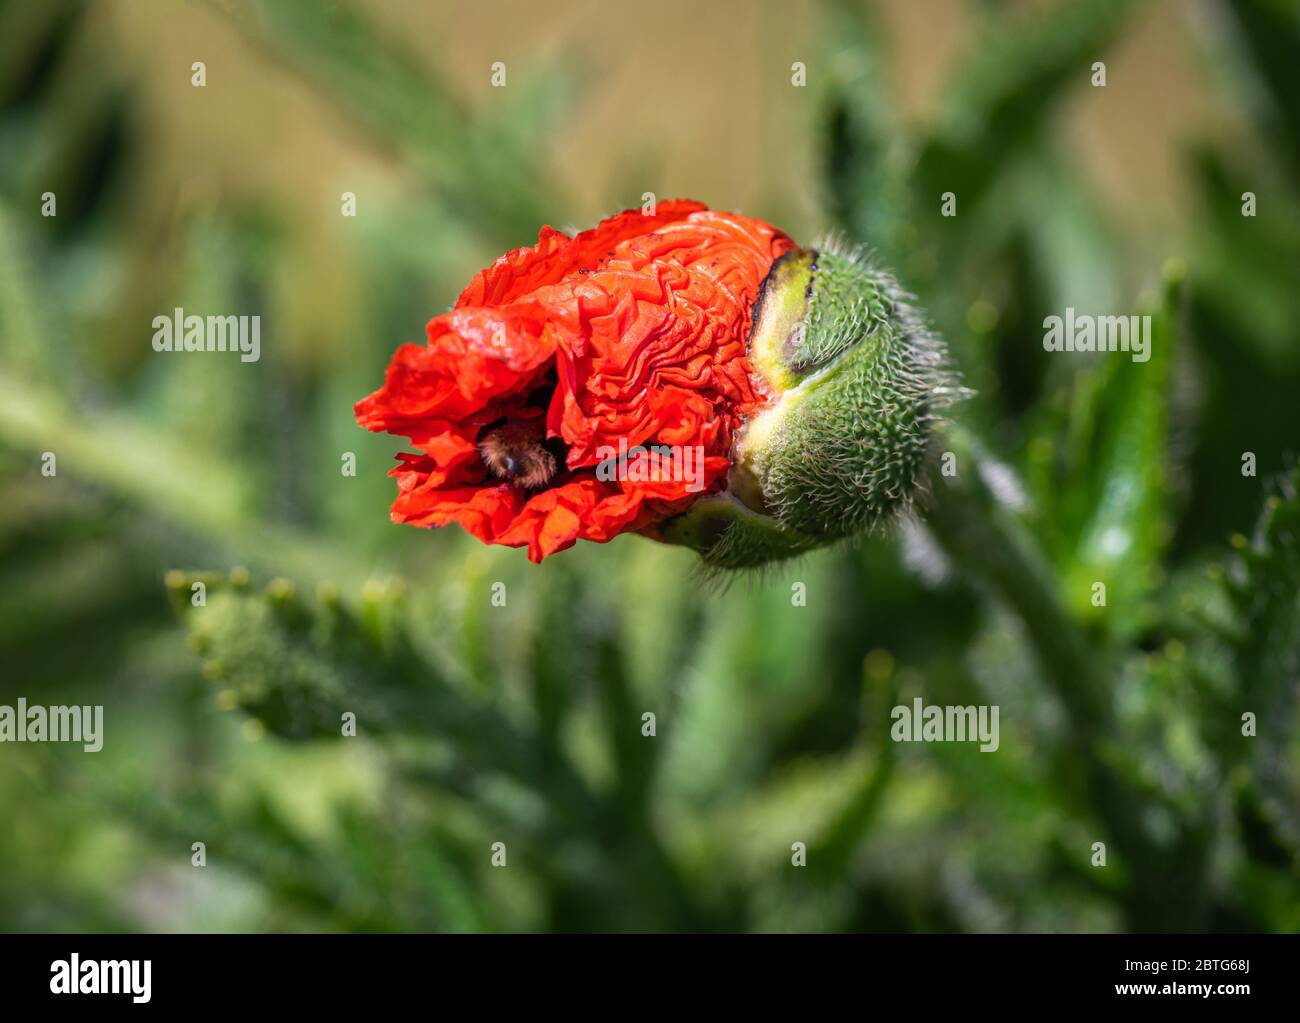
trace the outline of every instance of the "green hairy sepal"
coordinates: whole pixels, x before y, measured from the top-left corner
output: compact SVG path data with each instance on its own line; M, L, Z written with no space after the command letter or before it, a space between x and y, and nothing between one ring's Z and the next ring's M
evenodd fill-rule
M906 511L924 488L937 417L961 393L947 364L945 350L893 278L861 257L833 246L793 250L774 263L755 306L748 348L752 371L770 403L744 423L734 440L727 490L699 500L689 511L660 525L660 538L696 549L709 567L748 568L795 555L877 527Z

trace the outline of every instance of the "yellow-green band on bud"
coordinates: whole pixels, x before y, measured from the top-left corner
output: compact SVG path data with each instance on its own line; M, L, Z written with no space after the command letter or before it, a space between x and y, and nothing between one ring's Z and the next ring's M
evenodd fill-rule
M699 501L689 511L659 527L662 538L696 548L708 564L723 568L751 567L796 554L878 526L907 509L924 485L934 425L940 411L958 394L942 346L891 276L871 266L860 255L828 248L792 250L773 265L755 306L749 344L750 367L769 403L746 422L734 439L727 491Z

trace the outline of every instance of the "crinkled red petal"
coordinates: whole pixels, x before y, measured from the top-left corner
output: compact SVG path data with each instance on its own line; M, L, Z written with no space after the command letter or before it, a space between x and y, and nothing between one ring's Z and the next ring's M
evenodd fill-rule
M623 532L644 529L685 508L701 494L724 487L733 431L760 402L751 384L745 352L752 304L773 261L794 245L783 233L758 220L709 210L698 202L661 202L653 216L628 210L573 238L544 227L535 246L509 252L473 278L451 311L430 321L426 346L404 345L395 353L381 389L356 404L357 421L364 427L408 438L421 454L401 455L393 521L433 527L457 522L484 542L526 547L535 562L582 539L604 542ZM484 427L502 418L539 417L538 387L553 385L545 415L548 435L567 444L566 466L545 490L527 492L493 478L478 458L477 439ZM629 449L643 444L699 446L704 456L698 487L687 480L599 480L594 467L623 440Z

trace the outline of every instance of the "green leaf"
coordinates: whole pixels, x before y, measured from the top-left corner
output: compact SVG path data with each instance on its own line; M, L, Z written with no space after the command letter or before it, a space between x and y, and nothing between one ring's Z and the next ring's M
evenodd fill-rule
M888 97L880 24L866 9L841 2L829 6L823 32L827 54L823 59L827 82L821 102L821 162L831 216L854 238L862 239L881 251L891 265L899 262L902 228L909 199L903 163L903 135Z
M1143 603L1160 581L1161 559L1170 535L1168 496L1171 469L1168 452L1171 376L1176 344L1183 265L1171 261L1166 270L1163 296L1158 306L1140 314L1151 318L1146 361L1135 361L1134 354L1120 351L1079 356L1096 362L1078 378L1062 437L1056 444L1043 435L1031 453L1040 504L1036 518L1061 570L1063 598L1076 616L1119 635L1133 635L1143 627L1150 613ZM1105 602L1100 604L1098 584L1105 585Z
M1300 174L1300 63L1296 59L1300 49L1300 8L1283 0L1223 0L1219 7L1236 33L1222 33L1239 41L1255 77L1256 118L1259 123L1258 137L1273 149L1292 176Z
M1087 86L1093 62L1100 59L1124 22L1132 5L1126 0L1088 0L1084 2L1034 8L1032 13L1015 16L1000 11L990 17L984 33L970 46L966 59L944 92L948 98L932 136L921 151L915 172L920 210L938 217L942 192L957 193L960 211L976 209L1016 158L1040 139L1047 117L1069 88Z
M1196 294L1233 327L1228 331L1215 331L1214 347L1228 350L1231 359L1247 358L1264 360L1271 369L1295 373L1300 366L1300 354L1295 343L1295 326L1300 312L1300 194L1274 187L1269 178L1239 166L1208 146L1194 152L1193 168L1199 188L1198 246L1194 265ZM1244 192L1256 193L1257 215L1242 216Z
M1269 497L1251 540L1239 535L1232 539L1239 556L1223 580L1240 619L1235 654L1237 692L1219 737L1228 756L1246 757L1251 765L1256 801L1295 858L1292 866L1300 872L1300 772L1296 767L1292 736L1300 706L1300 469L1294 469L1278 483L1279 493ZM1256 735L1244 735L1244 713L1254 714Z
M496 112L472 112L428 69L426 63L408 44L382 29L353 3L320 4L314 0L278 0L256 6L254 15L232 15L247 39L277 62L287 62L382 145L415 162L418 168L432 177L447 216L466 221L507 245L523 244L548 217L547 186L536 159L535 144L541 123L563 103L552 83L521 100L500 101ZM512 95L517 90L487 88L491 93Z

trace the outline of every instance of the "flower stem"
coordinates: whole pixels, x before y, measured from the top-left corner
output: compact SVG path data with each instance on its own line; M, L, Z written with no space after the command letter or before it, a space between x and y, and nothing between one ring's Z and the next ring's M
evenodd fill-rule
M1207 817L1178 818L1172 834L1162 839L1149 826L1158 811L1173 811L1169 803L1124 774L1113 753L1121 744L1114 704L1113 664L1104 646L1071 617L1054 582L1051 567L1015 513L999 477L1014 486L1006 469L996 464L967 430L952 424L945 428L944 444L956 457L957 475L941 478L927 521L936 540L963 575L988 587L1020 620L1048 685L1065 709L1073 754L1065 768L1081 770L1083 791L1127 870L1124 908L1131 930L1166 931L1195 927L1205 911L1203 879L1212 835Z

